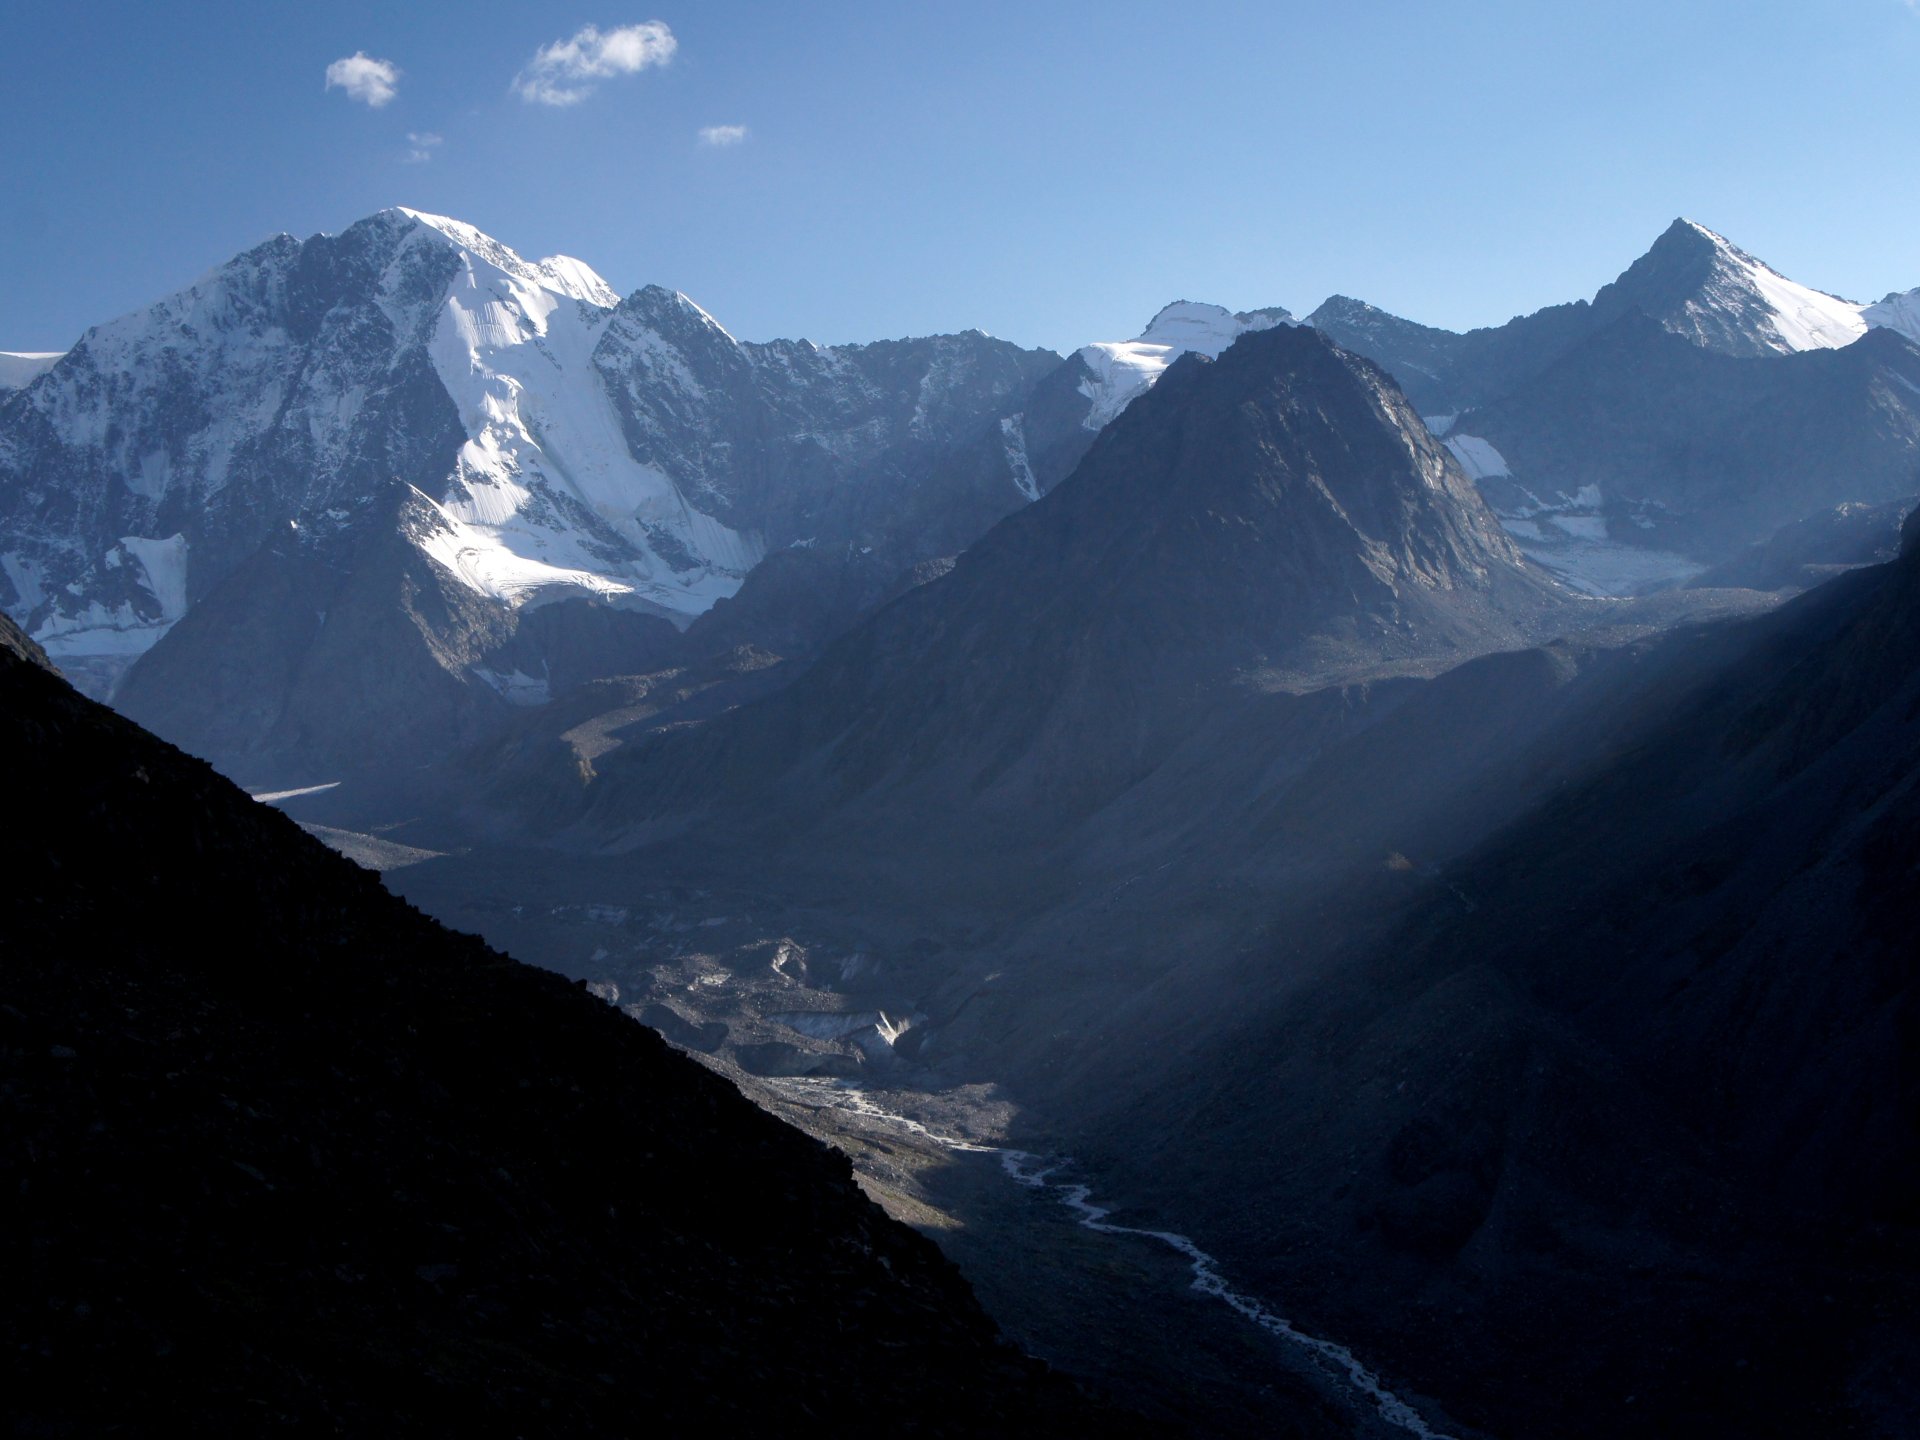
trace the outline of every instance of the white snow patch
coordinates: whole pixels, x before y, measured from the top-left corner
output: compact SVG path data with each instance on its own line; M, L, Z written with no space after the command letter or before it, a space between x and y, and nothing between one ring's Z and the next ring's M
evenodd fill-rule
M1686 222L1713 242L1719 250L1721 263L1737 284L1742 283L1758 294L1770 312L1769 319L1782 351L1795 352L1843 347L1862 337L1870 323L1862 316L1866 307L1807 287L1790 280L1706 227L1690 221Z
M474 665L471 672L510 704L521 707L534 707L546 704L552 699L548 675L531 676L517 670L501 672Z
M1552 517L1551 523L1566 535L1574 539L1597 542L1609 539L1606 520L1600 515L1565 515Z
M1523 552L1573 589L1596 597L1626 597L1681 586L1703 573L1706 567L1675 552L1639 548L1611 541L1593 542L1576 541L1558 545L1521 545Z
M1862 314L1867 327L1891 329L1920 345L1920 287L1907 292L1891 294L1881 301L1865 308Z
M1575 591L1597 597L1627 597L1682 585L1704 572L1705 566L1675 552L1638 547L1613 540L1605 517L1603 492L1598 484L1589 484L1549 501L1526 489L1524 503L1494 512L1502 525L1528 557ZM1651 523L1640 517L1642 529Z
M518 604L536 590L559 585L605 595L633 595L669 612L696 615L734 591L765 550L759 537L736 532L688 504L668 475L635 460L592 358L615 298L609 286L577 261L548 260L535 267L461 222L405 212L460 245L461 271L454 277L429 343L429 355L468 432L445 499L436 503L449 527L424 548L466 584L496 599ZM655 537L665 533L698 562L680 571L655 551ZM571 499L612 533L598 536L568 517L550 496ZM618 539L637 552L631 561L609 556L609 541Z
M187 577L189 545L183 534L177 533L164 539L152 539L134 536L122 537L119 547L138 561L142 571L142 582L161 608L161 620L169 625L183 616L187 608Z
M50 369L63 357L65 352L0 352L0 391L23 388Z
M250 797L259 802L271 804L308 795L320 793L337 788L341 782L336 781L310 786L278 791L254 793Z
M1145 392L1176 359L1189 352L1216 358L1242 334L1297 322L1283 309L1236 313L1216 305L1179 300L1161 309L1141 336L1132 341L1095 343L1076 352L1092 373L1079 387L1093 404L1084 426L1099 432L1141 394Z
M50 656L137 655L144 653L164 634L171 622L157 624L140 617L128 602L110 608L96 600L77 612L53 614L34 631L34 637Z
M1462 434L1444 439L1444 444L1459 463L1470 479L1477 481L1486 478L1510 476L1512 472L1501 453L1488 441L1481 437Z
M1038 500L1040 494L1036 477L1031 466L1024 430L1024 415L1016 415L1001 419L1000 424L1006 456L1016 486L1028 501Z

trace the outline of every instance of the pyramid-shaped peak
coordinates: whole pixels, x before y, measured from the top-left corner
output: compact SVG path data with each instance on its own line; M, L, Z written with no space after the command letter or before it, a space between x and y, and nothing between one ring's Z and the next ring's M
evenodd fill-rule
M1683 217L1674 221L1645 254L1597 294L1593 303L1596 316L1607 323L1638 310L1695 344L1727 354L1752 357L1842 346L1858 338L1866 328L1859 305L1794 282L1703 224Z

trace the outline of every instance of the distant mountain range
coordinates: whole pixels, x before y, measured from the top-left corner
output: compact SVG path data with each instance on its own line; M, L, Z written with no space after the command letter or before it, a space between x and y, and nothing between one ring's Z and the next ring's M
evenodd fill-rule
M993 1089L1039 1137L1067 1142L1150 1226L1191 1224L1317 1333L1338 1336L1471 1431L1503 1435L1897 1435L1916 1332L1914 982L1902 959L1915 916L1897 876L1912 868L1914 546L1768 614L1753 592L1674 591L1628 603L1580 599L1530 567L1385 373L1309 328L1275 326L1175 364L1099 436L1075 472L934 576L859 620L790 685L697 722L542 735L495 779L495 828L469 852L398 872L403 892L454 922L508 934L546 962L646 998L653 1024L751 1074L856 1077L907 1096ZM715 987L687 980L691 944ZM820 1010L847 1024L799 1028Z
M462 222L398 208L305 242L278 236L145 311L93 329L65 356L6 356L0 366L0 600L80 682L193 748L241 769L419 763L491 732L568 681L619 670L579 661L600 634L657 635L647 615L683 626L738 590L763 559L802 550L818 585L846 597L773 652L812 652L913 565L953 555L1069 474L1100 431L1184 353L1216 356L1243 334L1300 323L1279 307L1239 314L1185 300L1164 308L1137 340L1089 345L1063 360L978 334L824 348L805 342L740 343L688 298L650 286L622 300L587 266L564 256L533 263ZM1796 285L1704 228L1682 220L1598 296L1462 336L1421 326L1336 296L1306 322L1387 368L1477 481L1522 549L1578 590L1619 595L1686 581L1823 507L1892 501L1918 492L1917 292L1864 307ZM1784 396L1792 397L1794 443L1764 439ZM350 722L339 697L350 689L377 720ZM1847 346L1844 364L1797 356Z
M689 299L651 288L619 301L578 261L527 262L457 222L390 210L333 237L273 241L149 313L103 327L0 399L0 543L10 608L126 712L235 773L302 793L280 800L430 913L621 997L628 1012L739 1081L813 1077L971 1115L981 1132L1074 1156L1158 1234L1188 1234L1304 1328L1351 1346L1414 1407L1392 1423L1415 1434L1895 1436L1912 1416L1919 1296L1912 868L1920 450L1920 292L1865 306L1812 291L1684 220L1595 297L1459 336L1335 298L1307 318L1176 301L1136 338L1053 357L971 334L852 347L737 343ZM493 1097L472 1056L516 1056L505 1014L524 1004L534 1071L567 1076L590 1021L504 978L475 1041L450 966L358 944L375 930L445 946L397 911L338 930L299 899L342 880L286 833L232 820L235 795L27 666L16 749L36 766L23 895L133 895L170 916L254 891L219 953L266 954L275 923L306 946L261 982L296 1008L326 971L327 1028L380 1076L411 1022L461 1057L454 1094ZM635 1117L552 1096L596 1157L653 1144ZM60 828L75 854L96 826L106 882L35 857L38 833ZM121 928L73 953L134 951L145 911L109 910ZM433 1142L431 1087L381 1107ZM143 809L154 773L194 778L162 814ZM414 988L382 1009L380 974Z

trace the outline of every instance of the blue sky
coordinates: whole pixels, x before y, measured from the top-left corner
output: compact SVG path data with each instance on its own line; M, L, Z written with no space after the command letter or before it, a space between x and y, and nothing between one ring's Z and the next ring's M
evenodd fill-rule
M1056 349L1131 334L1173 297L1308 310L1331 292L1354 294L1416 319L1461 328L1593 292L1683 212L1721 231L1799 280L1864 300L1920 284L1920 0L1713 0L1297 4L1056 0L791 4L716 0L334 4L0 0L0 349L63 349L89 324L148 303L272 232L336 230L390 203L455 214L529 255L577 254L624 291L655 281L686 291L745 339L798 334L828 343L969 327ZM593 25L605 36L657 19L675 40L668 61L624 70L645 48L528 71L538 50ZM357 90L325 85L329 64L357 53L398 67L382 105L362 66ZM514 89L542 76L578 103L547 105ZM744 125L739 144L703 144L700 130Z

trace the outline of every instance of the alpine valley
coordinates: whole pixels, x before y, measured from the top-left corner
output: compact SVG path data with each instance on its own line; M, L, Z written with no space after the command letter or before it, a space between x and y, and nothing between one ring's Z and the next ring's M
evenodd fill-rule
M156 961L192 931L187 891L117 888L114 968L11 985L22 1090L52 1137L97 1050L118 1066L113 1131L171 1147L148 1048L161 1027L206 1026L206 1090L271 1094L195 1120L179 1168L233 1148L218 1205L329 1208L302 1155L352 1151L351 1187L405 1212L407 1260L355 1219L339 1265L258 1245L208 1306L222 1340L193 1363L284 1397L308 1383L237 1336L248 1297L289 1265L344 1327L388 1313L340 1274L432 1288L436 1330L406 1340L457 1380L497 1338L515 1368L494 1389L520 1415L564 1350L580 1426L601 1427L622 1368L515 1327L496 1208L542 1217L528 1244L560 1257L539 1311L602 1356L658 1342L635 1276L668 1275L681 1334L727 1333L770 1386L821 1366L837 1403L944 1406L953 1365L986 1376L950 1431L1553 1437L1899 1437L1920 1411L1920 787L1920 290L1859 304L1802 285L1684 219L1590 298L1455 334L1337 295L1306 314L1171 302L1137 336L1054 355L972 332L853 345L739 341L690 298L652 285L622 297L580 260L528 260L462 222L397 208L303 242L281 235L57 355L0 355L0 562L13 738L46 815L84 803L107 829L15 869L20 953L51 953L86 880L187 866L197 887L328 898L285 936L249 908L230 927L275 979ZM295 1106L291 1065L329 1039L381 1145L355 1150L348 1101ZM667 1217L636 1239L608 1155L663 1156L636 1204ZM460 1113L469 1100L509 1115L514 1155L494 1160ZM830 1159L731 1091L848 1155L873 1213ZM395 896L598 997L447 934ZM73 1136L32 1140L67 1166L107 1163ZM322 1322L327 1374L369 1363ZM783 1229L746 1216L741 1193L764 1183ZM418 1193L464 1195L436 1234ZM309 1415L357 1424L354 1391ZM815 1354L881 1344L867 1366Z

